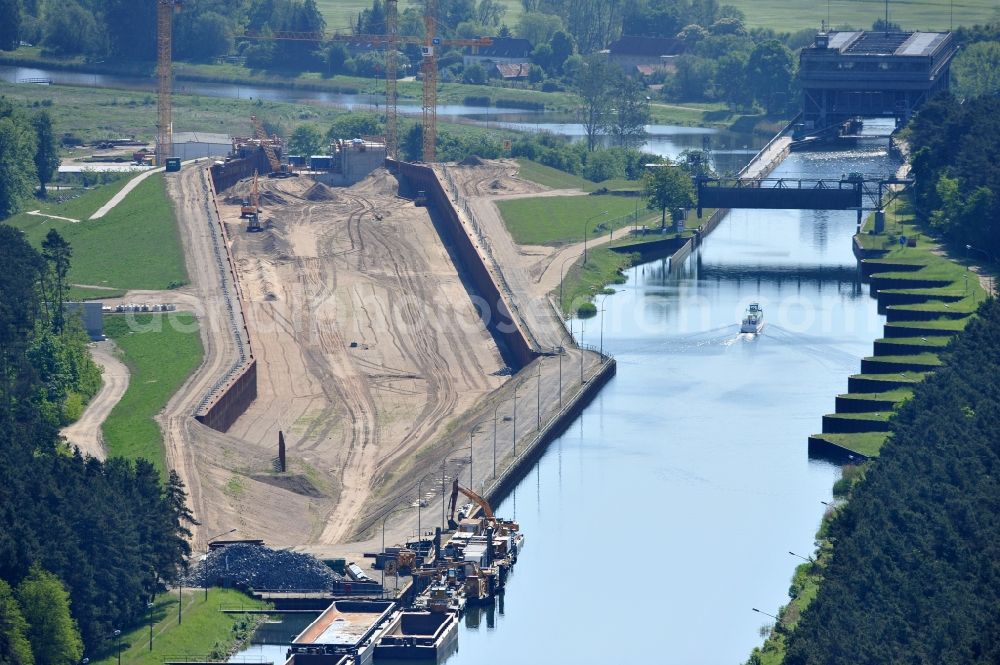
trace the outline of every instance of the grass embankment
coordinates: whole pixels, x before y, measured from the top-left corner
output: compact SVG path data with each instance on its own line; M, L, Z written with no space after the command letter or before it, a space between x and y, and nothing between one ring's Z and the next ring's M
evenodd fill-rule
M558 246L582 241L586 230L588 239L606 235L609 231L621 229L635 224L635 212L639 203L639 225L659 219L659 213L647 211L638 198L609 195L581 195L577 196L543 197L498 201L498 207L508 229L518 244Z
M903 199L886 212L885 233L873 234L874 218L869 217L857 239L862 248L884 250L884 257L865 261L869 265L885 264L885 271L874 270L870 278L887 297L902 295L924 300L920 302L887 306L895 315L907 317L909 311L924 318L929 311L941 317L928 321L919 320L894 322L889 325L898 336L883 338L875 341L875 355L865 359L873 370L855 377L891 384L900 388L920 382L928 372L907 371L901 372L895 370L910 365L912 370L924 366L930 371L941 365L941 354L950 342L952 335L965 328L970 316L987 295L977 276L961 264L943 255L940 244L915 224L913 213L907 200ZM870 457L877 455L887 436L884 432L874 431L848 434L823 433L816 436L848 450ZM934 281L938 286L909 288L913 280ZM884 408L877 400L871 400L871 412L880 412ZM902 237L917 240L914 247L899 243ZM917 270L900 270L899 265L918 266ZM905 334L906 326L918 329L912 336ZM893 289L893 282L898 282L902 287ZM879 419L871 419L874 430Z
M577 175L571 174L526 158L519 158L515 160L519 166L518 175L525 179L553 189L578 189L584 192L593 192L604 189L610 192L640 192L643 187L642 182L637 180L618 179L608 180L597 183ZM644 209L644 203L640 203L640 207Z
M870 29L874 21L884 16L881 4L859 2L855 0L831 0L829 5L803 0L733 0L728 3L743 11L746 16L746 28L766 28L781 32L793 32L806 29L815 30L826 19L836 28L847 26L859 29ZM946 31L959 25L988 24L995 16L996 0L964 0L961 4L955 3L953 15L950 3L916 2L891 3L890 21L901 25L904 30L933 30Z
M977 279L970 278L966 288L967 269L941 255L939 245L920 233L907 206L903 205L887 214L886 233L877 235L869 234L874 219L867 220L859 239L864 247L888 250L882 262L889 264L888 272L872 274L882 282L909 279L944 279L948 284L938 289L891 289L892 292L926 295L928 302L915 305L893 306L898 310L938 311L959 307L970 314L985 295ZM820 531L820 544L815 562L797 567L791 590L792 601L778 611L779 622L761 648L755 649L749 662L764 665L779 665L784 659L786 637L795 627L802 612L815 596L823 577L823 572L832 554L832 545L823 536L834 511L828 511ZM961 331L969 321L969 316L961 318L942 318L930 321L902 321L889 324L900 329L914 328L922 332L940 330L942 334L877 339L875 360L887 363L907 363L926 366L930 371L941 366L941 356L953 334ZM913 387L930 375L929 371L887 371L855 375L854 379L862 379L892 387L880 391L842 395L839 401L850 401L851 412L837 414L836 419L857 423L867 421L873 423L873 430L884 425L899 406L913 397ZM853 433L828 433L813 435L842 448L869 458L877 456L892 433L881 430ZM834 493L842 496L863 477L865 466L846 466L844 476L835 486ZM917 271L891 271L894 262L921 266ZM900 235L919 238L916 247L903 246L897 241ZM949 303L934 299L957 292L963 296L961 301ZM894 404L891 412L886 411L886 401Z
M203 589L187 589L183 590L182 621L178 623L178 595L175 591L157 595L152 611L153 627L153 649L149 650L149 624L145 623L121 634L121 664L126 665L161 665L166 661L200 661L211 660L224 662L229 654L248 641L259 619L266 615L224 614L219 607L242 607L248 609L265 609L269 606L238 591L228 589L210 588L206 602ZM118 665L117 651L114 647L100 660L91 660L91 665Z
M515 242L522 245L543 245L554 246L582 242L585 223L588 230L587 239L594 239L636 224L658 227L661 216L659 212L646 210L642 198L607 195L581 195L519 199L498 202L498 208ZM622 271L633 263L635 257L620 251L614 251L607 245L588 248L586 265L580 260L565 268L560 306L563 313L577 312L585 315L588 309L585 305L608 285L624 282ZM577 186L582 178L525 160L529 167L518 172L522 177L551 187L562 188ZM664 234L653 233L639 238L627 236L623 230L621 237L614 240L610 246L634 245L678 236L675 232ZM692 209L685 222L686 229L696 228L700 222ZM637 201L639 217L635 215Z
M74 287L69 294L69 299L110 297L120 295L129 289L165 289L180 286L187 281L183 255L171 204L166 195L162 175L157 174L146 179L118 205L102 218L90 222L89 217L124 186L125 180L102 186L64 203L38 202L37 208L47 214L82 220L78 223L21 213L5 221L23 231L34 246L39 247L50 229L55 229L70 243L73 253L68 279L70 283L102 287L97 289Z
M196 319L192 314L184 312L149 314L118 314L105 316L105 334L116 342L130 371L129 385L121 400L110 413L102 428L108 455L125 457L131 459L142 457L148 459L163 473L165 469L165 454L161 432L153 417L160 412L169 400L201 362L203 352Z

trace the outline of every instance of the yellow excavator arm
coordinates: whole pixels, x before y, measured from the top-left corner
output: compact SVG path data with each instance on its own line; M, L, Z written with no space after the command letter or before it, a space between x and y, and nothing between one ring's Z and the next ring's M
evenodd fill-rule
M462 494L479 506L482 511L485 518L490 521L496 521L490 505L485 499L473 491L460 486L456 477L453 483L450 501L449 520L449 527L453 529L458 526L454 519L457 506L458 494Z

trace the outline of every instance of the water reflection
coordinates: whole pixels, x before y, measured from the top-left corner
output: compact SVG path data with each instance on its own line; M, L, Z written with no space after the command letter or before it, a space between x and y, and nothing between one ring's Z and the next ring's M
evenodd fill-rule
M495 632L463 626L451 665L506 663L513 647L526 663L740 663L760 640L761 617L749 608L782 606L795 563L785 552L811 551L814 533L839 470L826 462L808 460L806 438L821 428L820 421L881 332L882 319L857 276L850 243L857 221L852 212L734 211L685 264L672 272L665 260L633 267L622 290L604 300L603 343L618 359L618 373L568 431L554 443L517 489L518 517L528 541L505 594L505 613L496 616ZM833 177L856 169L889 174L895 166L881 143L832 154L792 154L778 172ZM766 326L761 336L739 334L739 319L751 299L764 305ZM595 342L601 326L599 318L586 322L585 341ZM511 513L514 495L498 506L498 513Z

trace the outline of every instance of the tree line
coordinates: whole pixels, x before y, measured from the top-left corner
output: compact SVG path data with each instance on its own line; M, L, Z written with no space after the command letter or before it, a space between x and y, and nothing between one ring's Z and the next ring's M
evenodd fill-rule
M994 260L1000 255L1000 97L983 97L962 101L950 96L943 96L926 103L912 120L908 132L912 158L912 173L916 181L914 187L917 215L940 231L951 241L960 245L966 245Z
M1000 423L1000 302L988 300L946 353L944 366L915 388L913 397L892 420L892 435L828 530L835 548L818 593L788 638L785 665L879 663L894 663L975 665L1000 662L1000 439L996 438Z
M40 187L40 194L44 197L46 184L51 181L59 166L58 146L49 113L43 109L31 115L0 97L0 220L18 211L33 194L37 183Z
M84 401L100 387L99 372L90 359L80 326L64 315L61 301L72 251L55 230L46 239L41 253L32 247L20 231L0 223L0 351L0 663L15 665L77 665L81 655L97 655L108 646L115 630L124 629L141 621L151 595L177 579L180 563L189 552L187 523L192 521L183 484L173 472L165 482L150 461L115 458L102 462L69 449L59 436L59 427L68 420L67 405L71 393L80 393Z

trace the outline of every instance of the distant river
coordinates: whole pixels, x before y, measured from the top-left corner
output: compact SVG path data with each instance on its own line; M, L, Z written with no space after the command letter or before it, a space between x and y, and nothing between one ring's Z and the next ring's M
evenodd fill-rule
M648 125L649 140L642 148L651 153L673 158L686 149L712 149L716 156L716 168L721 172L737 172L760 147L760 139L749 135L721 130L664 125ZM175 93L225 98L258 99L281 102L321 104L351 110L384 110L384 83L377 85L373 79L368 92L348 94L280 88L276 86L244 85L175 81ZM549 111L530 111L514 108L459 105L438 105L439 118L489 127L500 126L531 131L546 131L575 138L584 136L583 127L576 119ZM12 83L34 80L49 80L52 84L156 92L156 80L151 77L133 77L60 71L26 67L0 66L0 80ZM398 112L409 115L420 115L423 108L410 102L398 105ZM175 131L185 131L183 115L175 114Z

